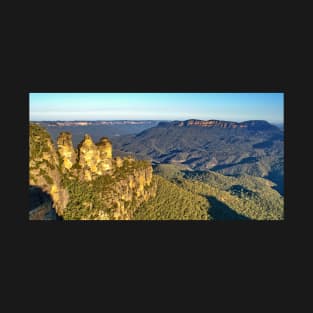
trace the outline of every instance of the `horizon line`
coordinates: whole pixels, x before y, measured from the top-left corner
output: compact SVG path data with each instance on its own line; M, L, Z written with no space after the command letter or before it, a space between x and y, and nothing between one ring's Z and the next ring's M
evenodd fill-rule
M204 119L194 118L190 118L188 119L78 119L68 120L70 119L63 120L59 119L43 120L29 120L29 122L93 122L100 121L98 122L105 121L180 121L197 120L206 121L215 120L232 122L232 121L240 123L242 122L251 121L266 121L270 123L283 123L284 125L284 120L275 121L271 120L259 119L247 119L239 121L238 119L231 120L217 119Z

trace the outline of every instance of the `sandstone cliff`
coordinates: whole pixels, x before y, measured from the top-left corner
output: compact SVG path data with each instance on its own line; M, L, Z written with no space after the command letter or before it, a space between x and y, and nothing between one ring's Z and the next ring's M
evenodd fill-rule
M226 121L214 120L209 120L205 121L201 120L186 120L188 121L180 122L178 126L180 127L185 126L191 126L210 127L230 128L245 128L249 127L245 124L243 123L230 122Z
M72 137L71 133L67 132L62 132L58 138L57 141L58 150L60 157L61 168L64 173L64 170L70 170L75 163L76 163L77 155L72 143Z
M235 129L236 128L252 130L270 130L277 129L277 127L272 125L266 121L258 120L254 120L242 122L234 122L218 120L201 120L192 119L188 120L179 122L172 122L172 124L177 126L180 127L188 127L192 126L205 127L214 128L212 127L223 128L231 128Z
M49 135L44 129L37 125L30 124L30 186L40 188L51 197L51 201L46 197L42 197L46 201L36 201L36 193L31 189L33 201L37 206L30 214L30 219L53 219L53 209L58 213L54 216L60 216L66 219L107 219L120 220L131 219L135 210L142 203L155 195L156 187L151 185L152 177L152 167L150 163L129 158L112 158L112 144L108 138L103 137L96 145L87 133L77 149L73 147L71 133L61 133L57 140L57 148L56 150Z
M95 144L90 136L86 134L82 142L78 146L78 158L77 162L78 164L77 169L79 169L79 175L80 179L89 181L93 179L94 176L106 174L112 170L112 145L108 138L102 138L99 143Z
M47 194L51 196L52 201L49 200L41 202L36 207L36 201L31 203L30 204L30 211L37 210L37 212L48 212L49 207L52 215L54 210L60 216L62 216L68 200L68 193L66 189L61 186L61 174L59 168L59 160L52 141L50 135L42 128L40 126L31 124L29 130L29 185L35 187L40 188L42 193ZM33 216L33 219L43 219L43 213L34 215L30 212L30 216ZM34 189L30 188L31 196Z
M156 186L152 184L152 168L146 164L142 164L137 167L133 167L129 164L126 165L113 171L112 175L105 175L99 176L90 182L66 181L65 184L69 184L69 192L72 197L67 208L65 219L96 220L131 220L136 210L142 203L155 196L156 190ZM76 202L78 198L80 203ZM80 209L76 210L78 206ZM138 166L137 162L134 163Z

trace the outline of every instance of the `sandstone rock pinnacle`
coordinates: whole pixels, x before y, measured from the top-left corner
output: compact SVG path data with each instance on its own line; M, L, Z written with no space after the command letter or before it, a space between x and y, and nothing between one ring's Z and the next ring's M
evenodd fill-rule
M61 162L62 167L68 170L70 170L75 163L76 163L77 156L74 148L72 142L72 134L68 132L61 132L57 140L58 151L61 158L62 164Z

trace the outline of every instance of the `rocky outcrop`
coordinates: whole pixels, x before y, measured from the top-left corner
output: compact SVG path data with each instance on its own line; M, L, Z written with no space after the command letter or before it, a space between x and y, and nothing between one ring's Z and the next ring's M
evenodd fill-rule
M132 219L133 215L135 211L142 203L146 201L151 197L155 196L156 188L147 188L151 185L152 177L152 170L151 166L146 168L135 171L130 175L128 175L125 179L121 180L116 184L115 189L118 194L120 194L120 197L116 197L112 199L113 202L117 209L113 212L114 219Z
M34 187L41 188L43 192L51 196L52 201L49 205L49 202L45 202L48 210L49 206L51 210L55 210L58 215L62 215L68 201L68 193L66 189L61 186L61 176L59 164L59 159L50 136L44 129L37 125L31 124L29 130L30 130L29 139L29 185ZM28 213L35 219L42 215L32 215L31 211ZM32 191L31 186L30 188L30 194ZM32 208L36 210L36 207Z
M86 135L75 151L72 142L72 137L70 133L61 133L57 140L57 150L55 149L50 136L44 129L37 125L30 124L30 178L29 182L32 201L30 219L56 219L61 216L67 219L102 219L125 220L131 219L135 211L142 203L155 195L156 187L151 185L152 177L152 165L146 161L138 161L130 157L123 158L119 157L112 158L112 144L109 139L105 137L101 138L99 142L95 144L90 136ZM38 188L46 195L39 197Z
M77 155L73 146L72 141L72 134L68 132L61 132L57 140L57 146L61 161L61 166L62 170L70 170L77 160Z
M100 158L104 160L105 159L112 159L112 144L110 140L106 137L102 137L99 142L99 143L96 144L99 150L100 154Z
M82 219L89 220L132 220L134 213L139 206L146 201L155 196L156 192L156 185L152 185L152 167L150 166L145 168L126 170L128 174L123 177L117 177L110 186L110 189L104 187L101 197L101 201L103 204L101 208L97 210L93 210L88 214L82 217Z
M99 143L95 144L90 136L86 134L82 142L78 146L78 159L79 177L84 180L92 180L95 175L102 175L106 174L112 170L112 145L108 138L102 138Z
M115 160L115 165L118 169L119 168L123 166L123 159L119 157L116 157Z

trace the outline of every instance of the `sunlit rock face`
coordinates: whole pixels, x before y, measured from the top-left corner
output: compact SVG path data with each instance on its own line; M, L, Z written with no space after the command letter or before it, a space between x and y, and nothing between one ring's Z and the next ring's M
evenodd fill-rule
M100 157L103 159L107 158L108 159L112 159L112 144L110 140L106 137L104 137L100 139L99 143L97 143L98 148L100 152Z
M61 161L61 165L62 169L70 170L72 167L76 162L77 156L74 148L72 142L72 134L68 132L61 132L57 140L57 146Z
M32 213L32 219L36 219L43 216L43 212L54 209L58 215L62 215L68 201L68 193L66 189L61 186L61 175L59 167L59 159L50 136L44 129L37 125L31 124L29 128L29 143L30 147L29 152L29 178L30 192L39 188L49 197L51 197L51 201L45 201L44 206L46 210L39 210L36 214ZM38 188L34 189L34 187Z
M108 138L103 137L96 145L87 133L76 149L72 146L72 134L65 132L61 133L57 140L56 150L49 134L40 126L34 124L30 125L30 157L29 161L30 169L29 187L31 200L29 214L29 220L52 220L72 217L68 213L69 207L73 208L74 200L74 210L79 215L79 219L120 220L131 220L135 211L144 201L155 196L156 188L152 183L152 167L150 162L138 161L131 157L120 157L112 158L112 144ZM87 182L89 190L77 197L70 185L74 184L79 189L86 185ZM80 210L85 210L82 215Z
M82 171L86 172L85 179L87 180L91 180L91 173L95 173L98 174L98 170L97 166L99 162L100 158L100 154L98 149L89 135L85 135L84 139L82 141L78 146L78 161L79 165L82 170Z
M103 174L106 172L111 170L112 168L112 144L110 140L108 138L104 137L102 138L101 138L99 143L96 144L98 148L99 152L100 161L99 162L98 169L98 173Z
M231 122L216 120L206 120L208 121L200 120L195 120L191 119L193 120L189 120L182 122L181 121L178 125L179 127L188 126L210 127L230 128L247 128L248 126L242 123Z
M82 176L85 180L92 180L93 175L100 175L107 174L112 168L112 145L108 138L102 138L99 143L95 144L90 136L86 134L83 140L78 146L78 163L79 167L83 173Z

